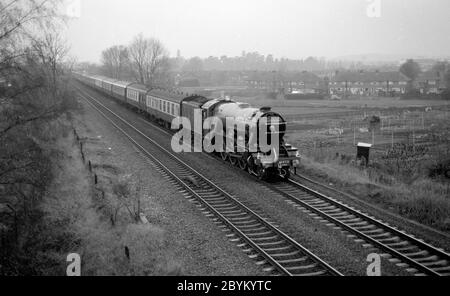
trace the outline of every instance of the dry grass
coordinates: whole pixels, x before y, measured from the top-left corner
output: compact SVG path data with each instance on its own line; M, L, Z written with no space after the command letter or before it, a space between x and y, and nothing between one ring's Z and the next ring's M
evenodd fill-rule
M142 225L134 224L125 212L119 217L116 225L112 226L109 218L104 211L98 209L98 198L94 192L91 178L86 167L80 160L78 144L74 146L72 136L59 141L58 143L62 152L55 167L57 171L56 177L49 190L49 194L44 200L42 207L45 214L44 221L49 226L46 232L46 237L50 240L46 249L41 251L44 257L42 262L48 262L48 268L43 268L41 274L64 275L66 266L66 256L70 253L79 253L82 258L82 275L176 275L182 272L180 264L176 262L173 255L168 251L166 237L164 231L156 226L150 224ZM125 246L129 251L129 259L126 255ZM61 247L57 248L58 242Z
M387 176L373 168L364 169L356 167L351 164L342 164L340 161L329 158L325 158L320 162L309 159L303 161L304 170L309 173L318 177L323 181L330 183L343 190L394 211L407 218L412 219L424 224L446 231L450 231L450 183L443 181L433 180L426 177L418 177L412 182L408 184L401 181L394 176ZM388 178L390 182L385 182Z

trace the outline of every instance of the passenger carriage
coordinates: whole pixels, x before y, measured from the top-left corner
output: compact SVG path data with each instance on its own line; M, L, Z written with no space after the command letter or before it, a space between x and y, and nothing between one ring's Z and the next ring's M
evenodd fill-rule
M139 110L144 111L146 110L146 103L145 105L146 95L149 91L146 86L141 84L134 83L129 85L128 84L126 91L126 102L135 107Z
M185 99L185 95L180 92L174 92L158 89L153 89L147 93L146 98L146 110L149 115L153 118L157 120L160 124L170 129L171 129L171 124L173 120L181 115L181 111L180 106L181 102Z
M111 95L115 98L123 102L124 100L125 102L127 86L128 87L132 84L131 82L123 81L115 81L113 82L112 83L112 90Z
M102 89L105 90L106 93L110 95L112 94L112 90L113 84L116 80L115 79L107 78L103 78L102 81Z

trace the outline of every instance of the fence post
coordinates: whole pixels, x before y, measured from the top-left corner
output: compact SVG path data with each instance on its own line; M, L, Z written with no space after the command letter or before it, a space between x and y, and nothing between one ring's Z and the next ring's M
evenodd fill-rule
M392 149L394 149L394 130L392 127Z

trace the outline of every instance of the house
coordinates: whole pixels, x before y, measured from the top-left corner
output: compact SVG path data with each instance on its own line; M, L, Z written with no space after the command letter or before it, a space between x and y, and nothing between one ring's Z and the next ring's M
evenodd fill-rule
M278 71L266 72L256 71L249 74L247 78L247 86L252 89L257 89L265 91L286 94L314 94L324 91L324 80L313 73L305 71L301 72L276 72Z
M419 90L421 94L439 94L443 92L441 91L444 91L446 87L444 77L444 73L439 71L426 71L428 72L423 72L418 78L416 83Z
M375 96L394 96L406 93L406 91L409 79L398 71L383 72L375 71L376 72L357 71L359 72L352 71L354 72L337 72L330 78L329 87L330 94L343 95Z

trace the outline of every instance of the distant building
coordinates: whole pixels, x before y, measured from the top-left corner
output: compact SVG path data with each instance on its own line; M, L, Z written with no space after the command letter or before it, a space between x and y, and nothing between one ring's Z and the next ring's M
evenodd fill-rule
M444 77L444 72L434 71L428 71L423 73L418 77L417 81L417 85L419 90L421 94L441 94L443 90L444 91L446 87Z
M373 72L359 71L357 72L337 72L330 78L329 87L330 94L343 95L376 96L393 96L405 94L409 79L398 71L384 72L375 71Z
M276 71L270 72L262 72L258 71L250 74L247 77L247 85L249 88L263 90L269 92L273 92L285 94L307 94L324 92L326 88L324 84L324 80L313 73L304 71L302 72L285 72L281 73Z

